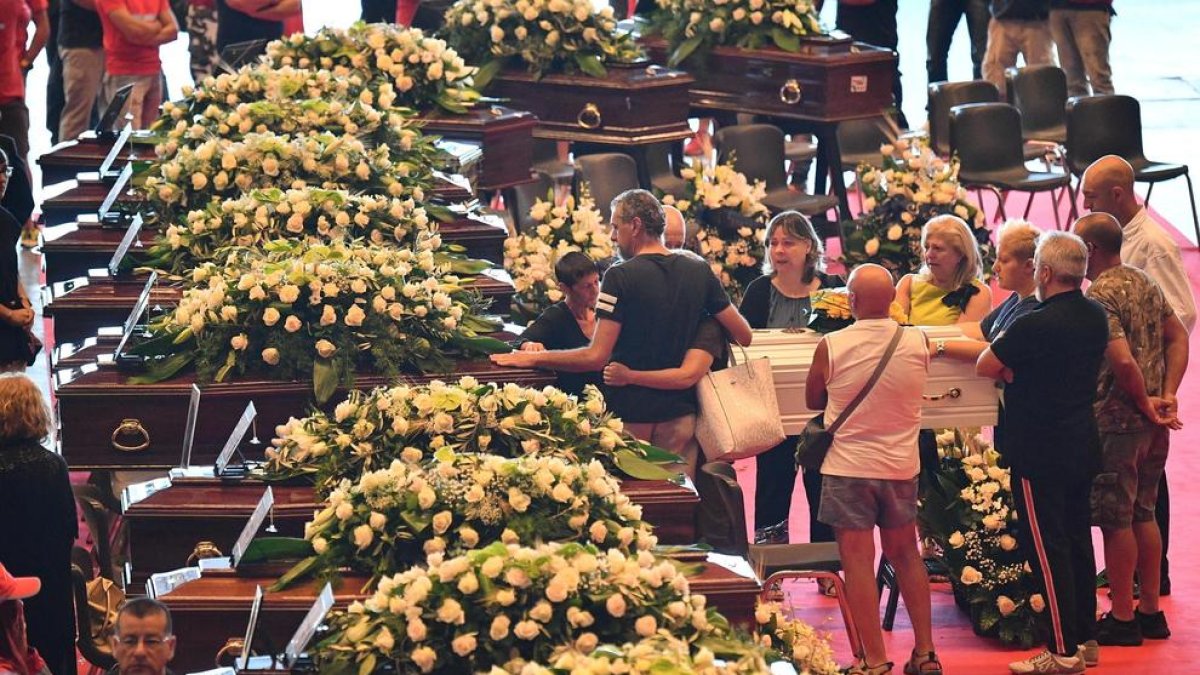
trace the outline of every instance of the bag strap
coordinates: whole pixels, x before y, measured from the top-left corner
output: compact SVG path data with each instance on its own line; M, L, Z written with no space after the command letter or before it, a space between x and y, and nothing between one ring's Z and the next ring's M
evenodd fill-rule
M867 382L857 395L847 406L833 423L827 429L828 433L834 434L864 399L879 379L886 365L894 353L902 336L903 326L898 326L882 358Z

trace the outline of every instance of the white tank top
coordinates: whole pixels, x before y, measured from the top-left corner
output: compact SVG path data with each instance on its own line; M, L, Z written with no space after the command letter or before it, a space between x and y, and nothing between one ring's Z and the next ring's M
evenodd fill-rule
M894 353L870 392L838 430L821 470L822 474L862 478L897 480L911 479L919 473L918 436L923 392L928 373L929 357L923 332L915 328L905 328ZM865 319L825 336L829 355L828 402L825 412L826 425L831 425L843 409L855 398L872 375L896 330L897 323L890 319Z

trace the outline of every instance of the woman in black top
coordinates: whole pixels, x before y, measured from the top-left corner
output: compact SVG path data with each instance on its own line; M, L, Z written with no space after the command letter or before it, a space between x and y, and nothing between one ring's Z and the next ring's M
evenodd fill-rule
M0 562L15 576L36 576L42 581L42 591L24 602L29 644L38 650L54 675L73 674L75 626L70 574L71 547L78 534L75 505L66 464L62 457L44 448L40 443L50 435L52 418L48 406L35 384L22 374L0 374L0 515Z
M844 279L824 274L823 245L809 220L797 211L787 211L777 215L769 222L766 232L767 255L763 264L764 274L749 284L739 309L753 328L783 328L807 326L811 310L811 294L821 288L845 286ZM796 436L789 436L779 445L757 456L755 538L758 543L788 543L788 517L797 471L795 463ZM817 520L816 515L820 500L820 472L806 472L803 478L809 505L811 542L834 541L832 529Z
M20 281L17 245L21 235L21 223L7 210L0 206L0 372L25 369L28 352L28 340L27 329L32 325L35 315L30 302ZM0 198L4 196L12 171L7 155L0 149Z
M519 348L524 351L536 351L574 349L589 346L596 323L595 305L599 292L599 271L595 262L580 252L568 252L555 263L555 278L565 299L547 308L524 332ZM598 371L577 373L558 371L556 385L566 393L580 396L587 384L602 385L602 374Z

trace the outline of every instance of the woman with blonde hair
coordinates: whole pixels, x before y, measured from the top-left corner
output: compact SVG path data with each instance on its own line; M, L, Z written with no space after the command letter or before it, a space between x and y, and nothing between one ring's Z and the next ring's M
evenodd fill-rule
M66 464L62 457L41 445L52 435L53 422L49 406L38 387L25 374L0 374L0 515L0 561L13 576L40 578L42 591L24 602L28 641L41 655L54 675L73 673L75 624L70 579L71 547L78 534L76 510Z
M917 274L905 275L897 285L896 300L908 315L910 324L935 326L979 321L991 310L991 291L982 281L983 263L978 246L970 228L964 220L952 215L941 215L930 219L922 229L921 242L923 253L923 265Z

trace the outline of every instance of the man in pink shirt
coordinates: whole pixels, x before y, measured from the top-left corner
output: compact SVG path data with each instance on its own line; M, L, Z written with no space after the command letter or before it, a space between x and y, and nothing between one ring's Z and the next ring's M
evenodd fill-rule
M126 85L135 85L128 103L128 111L132 114L134 127L140 129L148 127L156 118L163 97L159 46L174 41L179 31L175 18L166 0L96 0L96 7L102 23L104 35L103 41L106 60L105 98L110 101L117 90Z

